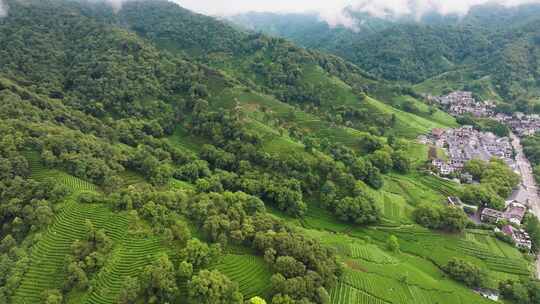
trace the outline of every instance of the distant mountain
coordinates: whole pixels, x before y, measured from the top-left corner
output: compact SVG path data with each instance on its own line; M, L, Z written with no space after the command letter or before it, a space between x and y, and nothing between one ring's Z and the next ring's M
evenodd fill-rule
M450 72L453 78L468 79L466 84L477 93L510 101L520 98L532 100L539 96L538 54L540 35L540 5L531 4L508 8L496 5L485 5L473 7L466 16L459 18L455 16L443 16L435 13L427 14L417 21L411 17L407 17L387 19L370 16L364 13L350 13L358 25L354 28L331 27L316 15L251 13L231 17L230 20L249 29L283 37L310 48L316 48L346 58L372 74L391 80L404 81L415 84L447 76ZM447 89L463 87L464 83L458 83L447 78ZM431 87L428 83L424 87Z

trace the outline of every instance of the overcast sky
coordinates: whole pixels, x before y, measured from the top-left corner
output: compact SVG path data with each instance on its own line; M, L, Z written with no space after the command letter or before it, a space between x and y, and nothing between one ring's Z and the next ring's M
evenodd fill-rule
M344 7L349 5L353 7L363 7L367 9L375 9L386 8L397 11L399 10L404 11L412 7L425 8L434 8L438 9L443 13L466 13L471 6L488 2L495 2L507 5L513 5L534 2L540 3L540 0L497 0L493 1L485 0L174 0L183 6L199 12L216 15L223 15L249 11L296 12L329 10L334 11L340 10Z
M352 20L348 16L343 14L343 8L349 7L357 11L367 12L377 16L382 16L386 14L397 15L406 15L413 14L417 17L421 17L426 12L435 10L443 14L455 13L466 14L471 6L490 2L494 2L509 6L527 3L540 3L540 0L170 0L178 3L184 7L208 15L228 15L251 11L264 12L316 12L332 26L340 24L345 26L354 25ZM116 10L120 8L121 3L129 0L105 0L112 3ZM2 0L0 0L0 18L7 13L7 7L2 4Z
M540 4L540 0L432 0L173 0L183 6L201 13L213 15L227 15L250 11L265 12L311 12L315 11L320 13L322 18L329 22L331 25L340 24L347 25L351 20L342 14L343 8L349 6L358 11L363 11L368 12L374 15L383 15L386 13L390 13L394 15L413 14L419 17L426 12L434 10L444 14L453 13L466 14L471 6L491 2L495 2L509 6L535 2Z
M0 18L5 16L7 13L7 9L4 4L2 0L0 0Z

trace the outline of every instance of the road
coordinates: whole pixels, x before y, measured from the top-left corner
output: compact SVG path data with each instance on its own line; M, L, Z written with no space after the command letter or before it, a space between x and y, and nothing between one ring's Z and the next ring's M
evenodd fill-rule
M515 134L511 133L510 135L514 149L516 153L516 160L522 179L522 183L527 191L528 195L528 204L531 212L540 219L540 198L538 194L538 189L532 172L532 168L528 160L523 152L523 149L521 145L520 140ZM540 280L540 252L537 256L536 265L536 275Z

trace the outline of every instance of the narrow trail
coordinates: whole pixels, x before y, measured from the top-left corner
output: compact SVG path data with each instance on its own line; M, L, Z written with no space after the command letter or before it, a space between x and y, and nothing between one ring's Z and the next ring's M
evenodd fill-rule
M538 195L538 189L532 172L532 168L530 164L523 151L520 140L515 134L511 133L510 135L512 142L514 148L516 153L516 160L522 179L522 183L527 191L528 195L528 205L532 213L540 219L540 198ZM536 277L540 279L540 252L537 256L536 265Z

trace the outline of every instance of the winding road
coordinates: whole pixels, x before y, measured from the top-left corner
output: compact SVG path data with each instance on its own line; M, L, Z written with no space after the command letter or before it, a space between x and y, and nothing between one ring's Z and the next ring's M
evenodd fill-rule
M520 140L515 134L511 133L510 137L512 141L512 144L516 153L516 160L521 176L523 185L527 191L528 195L528 205L532 213L540 219L540 198L538 194L538 189L532 172L532 168L530 164L523 151ZM540 280L540 252L537 256L536 265L536 275Z

